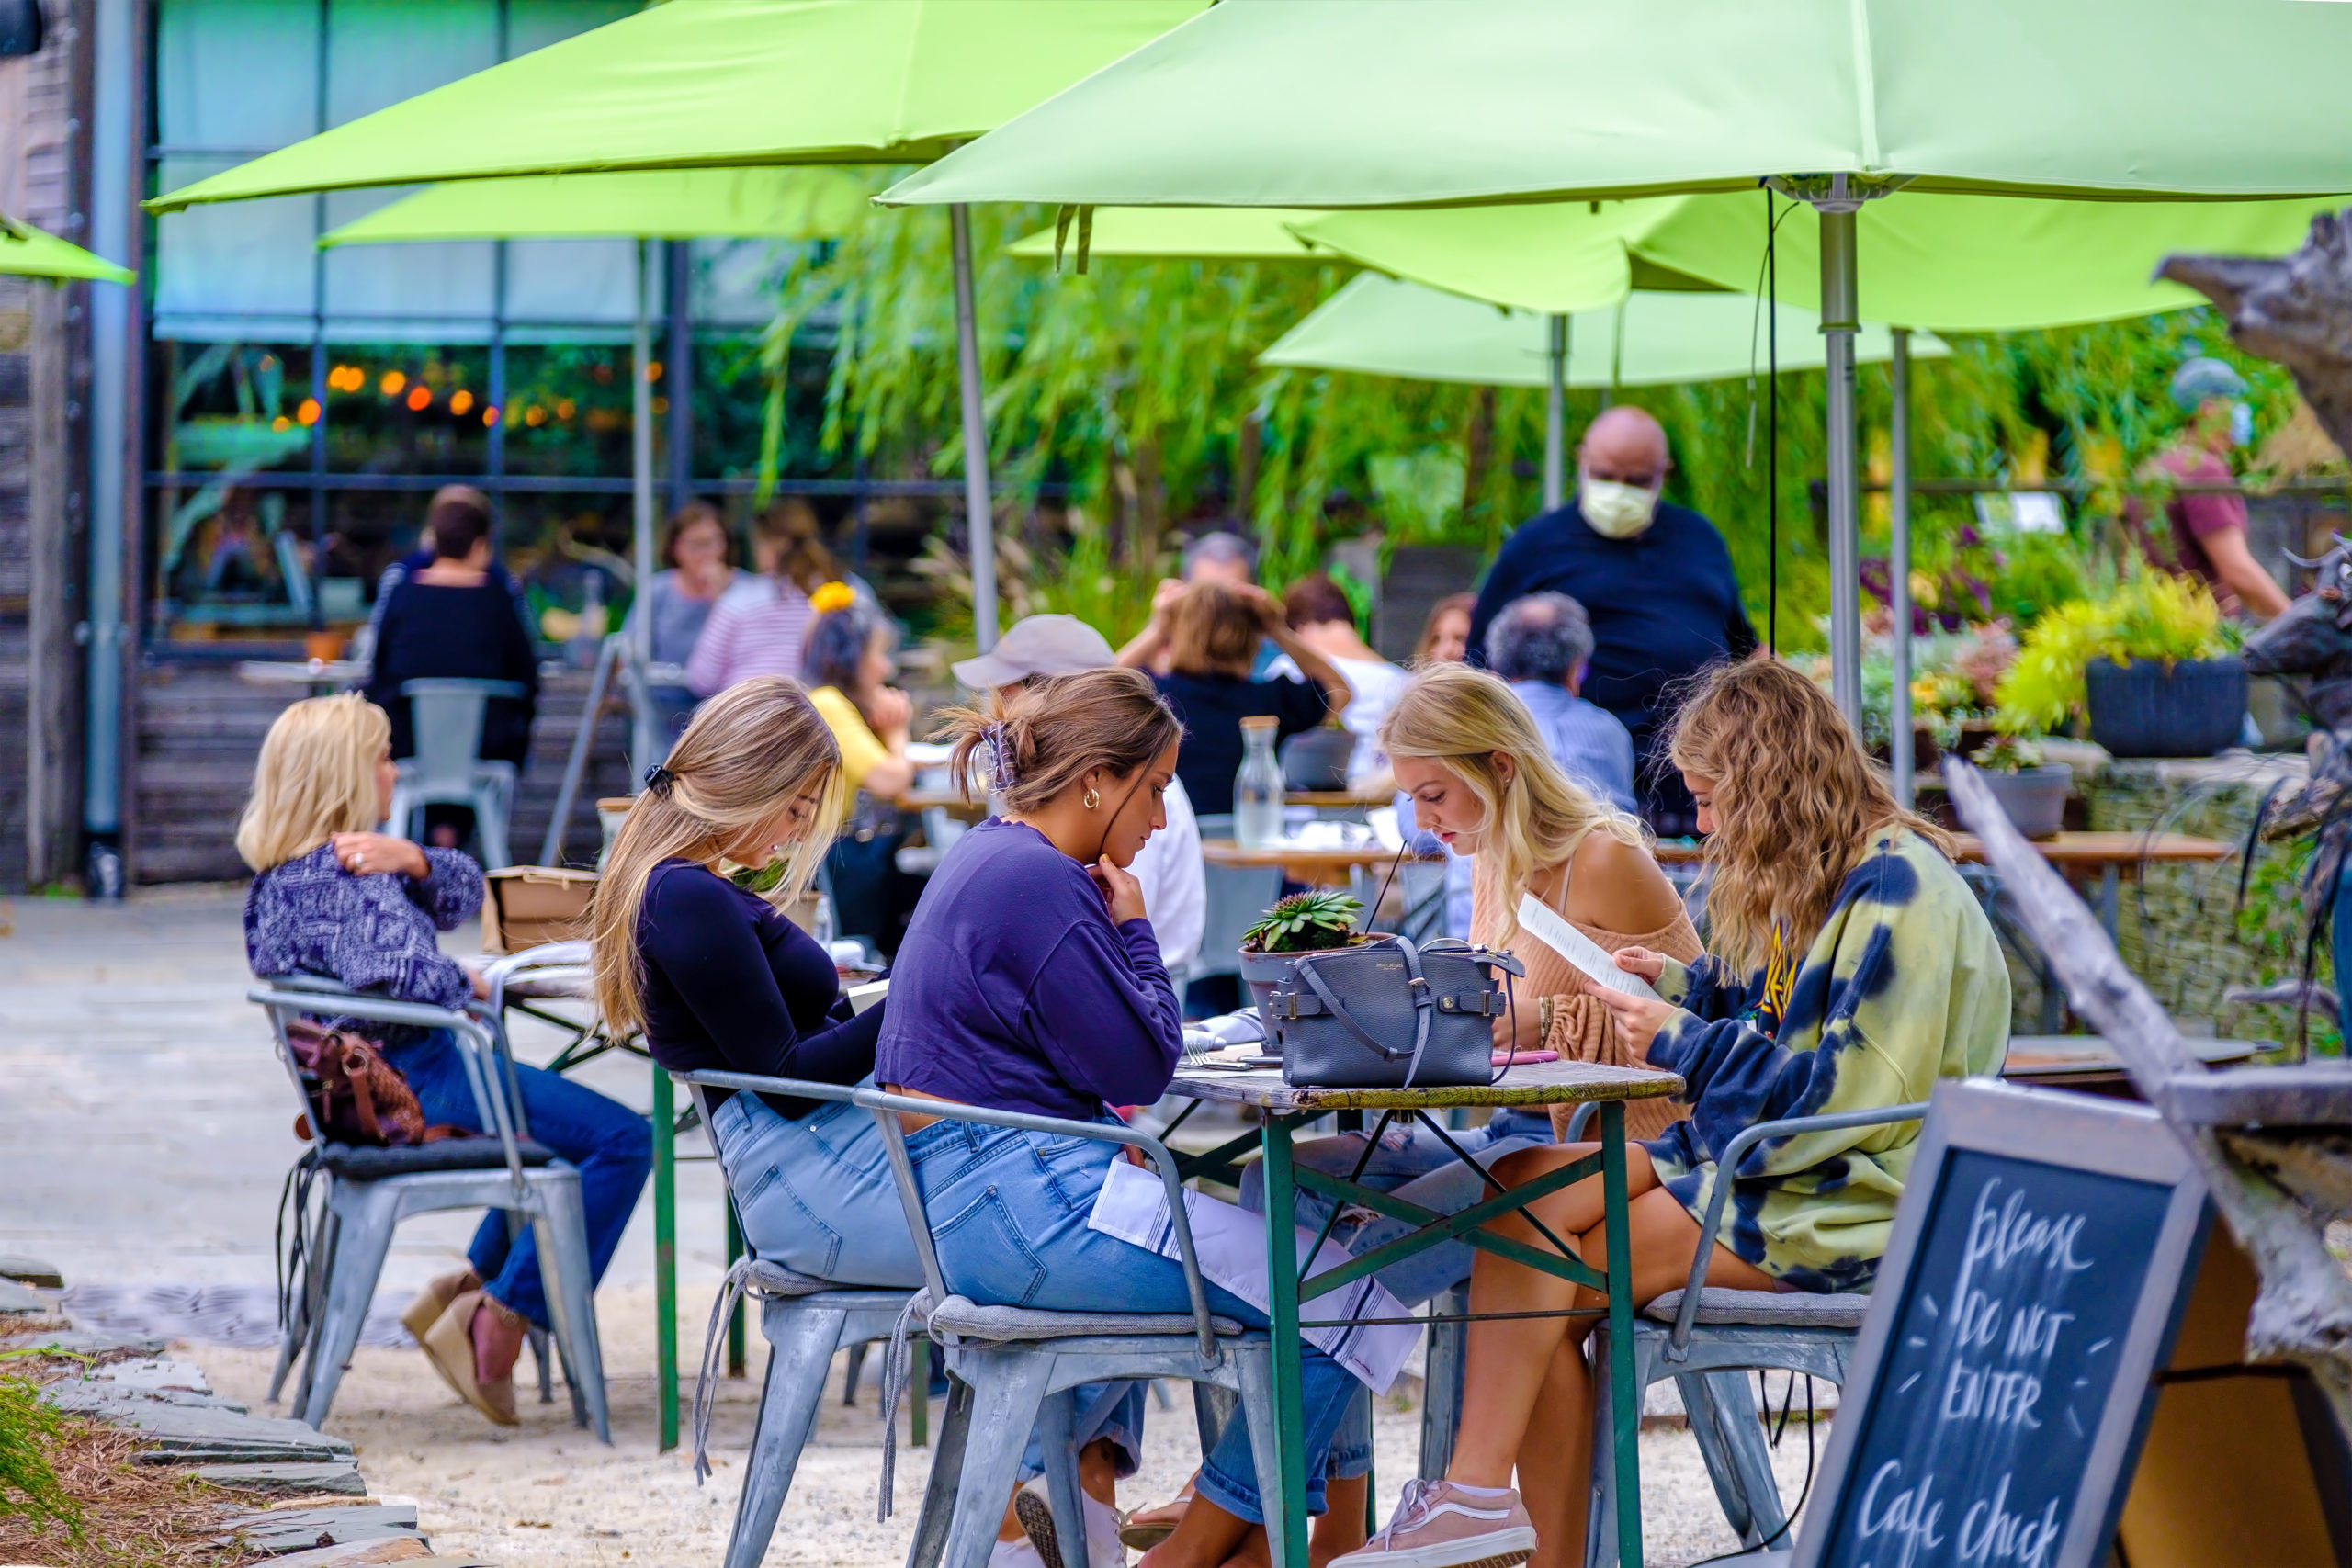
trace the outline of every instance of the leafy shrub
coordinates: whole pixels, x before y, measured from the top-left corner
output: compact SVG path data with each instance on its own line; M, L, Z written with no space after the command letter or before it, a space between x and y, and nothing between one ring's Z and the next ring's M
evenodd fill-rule
M28 1379L0 1374L0 1517L17 1516L35 1523L55 1520L77 1541L83 1539L80 1507L60 1484L43 1450L57 1439L63 1423L58 1413L40 1402L38 1386Z
M2018 657L1999 683L1997 694L2003 728L2047 732L2085 713L2086 671L2092 660L2105 657L2121 665L2138 658L2170 663L2224 656L2231 648L2214 597L2200 582L2154 570L2141 570L2102 599L2060 604L2042 615L2022 639Z

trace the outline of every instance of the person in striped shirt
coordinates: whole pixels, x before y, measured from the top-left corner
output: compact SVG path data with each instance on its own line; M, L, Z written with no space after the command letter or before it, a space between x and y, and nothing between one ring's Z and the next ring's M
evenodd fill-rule
M775 674L798 680L807 632L815 615L808 599L819 587L839 576L839 568L823 543L814 511L802 498L787 496L763 513L755 525L752 549L757 575L739 578L714 607L685 666L687 685L699 696L708 697L751 676Z

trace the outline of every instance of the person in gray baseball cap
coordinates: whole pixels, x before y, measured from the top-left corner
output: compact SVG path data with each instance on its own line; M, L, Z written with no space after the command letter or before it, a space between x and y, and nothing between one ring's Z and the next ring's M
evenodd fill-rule
M1163 797L1167 826L1152 834L1129 869L1142 886L1146 907L1166 965L1180 981L1200 949L1205 925L1205 879L1195 813L1180 780L1171 780ZM1101 632L1072 615L1051 614L1025 616L1004 632L992 650L952 665L956 681L974 691L1000 693L1035 680L1108 667L1114 663L1114 649Z

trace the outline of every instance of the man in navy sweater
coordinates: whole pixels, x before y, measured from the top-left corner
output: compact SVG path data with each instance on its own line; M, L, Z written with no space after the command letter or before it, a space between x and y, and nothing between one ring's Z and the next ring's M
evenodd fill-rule
M1721 659L1746 657L1758 641L1745 614L1727 547L1713 525L1700 513L1658 499L1669 464L1665 431L1648 412L1623 405L1604 412L1589 426L1578 449L1578 492L1568 505L1529 521L1507 538L1482 584L1472 616L1470 656L1476 661L1491 621L1504 606L1532 592L1559 592L1577 600L1588 611L1596 645L1582 695L1614 716L1633 735L1643 813L1661 838L1695 832L1695 808L1678 774L1661 755L1670 684Z

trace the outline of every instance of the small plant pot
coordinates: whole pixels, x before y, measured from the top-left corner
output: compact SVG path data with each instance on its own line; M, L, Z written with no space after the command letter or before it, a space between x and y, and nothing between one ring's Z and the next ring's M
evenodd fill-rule
M1272 998L1277 988L1286 988L1295 983L1295 965L1298 959L1314 955L1309 953L1267 953L1242 948L1238 953L1240 976L1251 993L1270 1052L1276 1048L1276 1032L1271 1010ZM1387 933L1360 933L1351 946L1378 939Z
M2247 673L2240 660L2185 660L2168 667L2160 660L2134 660L2125 666L2097 657L2086 669L2090 738L2113 756L2124 758L2187 758L2210 756L2241 739L2247 699Z
M2072 767L2061 762L2011 773L1982 772L1979 776L2020 833L2029 839L2047 839L2062 830L2064 807L2071 789Z

